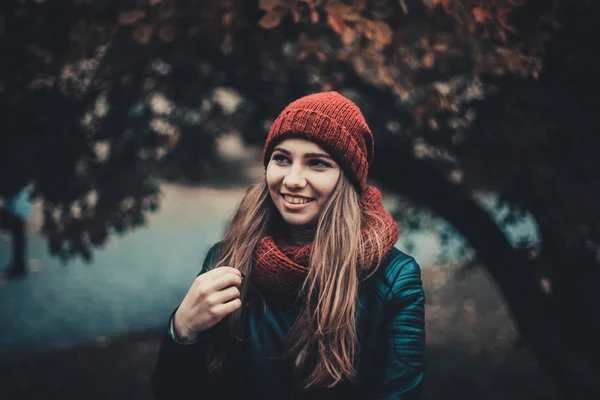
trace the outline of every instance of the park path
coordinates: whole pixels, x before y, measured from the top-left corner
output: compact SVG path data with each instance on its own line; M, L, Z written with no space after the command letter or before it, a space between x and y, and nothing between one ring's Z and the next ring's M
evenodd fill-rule
M121 237L113 237L105 247L94 251L94 258L91 265L76 259L63 266L60 260L48 254L46 242L32 228L29 239L30 274L23 280L0 280L0 365L10 363L41 352L68 348L95 341L101 344L113 337L158 327L166 321L170 312L181 300L198 271L209 246L219 238L228 215L243 194L243 189L220 190L205 188L189 188L165 184L161 210L150 217L147 225ZM10 244L6 237L0 241L0 266L7 265L10 255Z

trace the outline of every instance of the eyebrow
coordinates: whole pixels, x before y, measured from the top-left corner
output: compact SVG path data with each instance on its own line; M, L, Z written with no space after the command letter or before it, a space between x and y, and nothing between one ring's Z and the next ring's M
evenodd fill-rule
M305 153L304 156L306 158L315 158L320 157L328 159L333 160L332 157L327 154L323 153L316 153L313 152L309 153ZM283 148L277 147L272 151L278 151L283 153L287 155L291 155L291 152Z

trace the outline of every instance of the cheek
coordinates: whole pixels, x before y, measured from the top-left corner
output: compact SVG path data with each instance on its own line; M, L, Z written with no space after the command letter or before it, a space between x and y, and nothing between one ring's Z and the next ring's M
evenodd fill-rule
M340 173L338 170L336 174L328 174L327 176L323 176L319 183L320 190L319 190L324 201L327 201L334 191L338 181L340 177Z
M277 184L277 179L278 181L277 174L278 176L276 169L272 168L269 164L266 170L265 176L266 178L267 184L269 188Z
M268 189L272 197L276 196L283 179L281 172L275 168L267 167L266 174L265 172L265 177Z

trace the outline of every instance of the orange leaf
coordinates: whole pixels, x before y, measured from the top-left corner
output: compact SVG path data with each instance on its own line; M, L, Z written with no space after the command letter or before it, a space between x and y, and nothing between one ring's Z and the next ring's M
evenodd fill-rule
M361 15L354 9L350 9L350 8L343 12L343 18L345 21L352 22L356 22L360 20L361 19Z
M391 85L394 81L389 69L384 67L380 67L377 71L377 77L380 82L386 85Z
M423 0L425 4L429 9L433 9L434 8L439 4L446 10L448 9L449 4L449 0Z
M435 57L434 53L430 52L428 53L427 53L423 56L421 61L423 65L423 67L427 69L431 69L434 65L435 61Z
M336 12L329 12L328 14L328 18L327 20L332 29L339 34L342 34L347 27L344 23L343 19L341 14Z
M348 45L354 42L357 36L356 31L353 29L349 27L346 28L341 35L341 39L344 45Z
M311 16L311 22L313 23L317 23L319 20L319 15L317 11L313 10L312 9Z
M386 45L391 43L393 33L390 27L385 22L381 21L375 21L374 27L375 31L375 39L383 45Z
M280 24L281 20L281 17L279 13L275 11L271 10L270 10L263 16L259 22L259 24L262 28L267 29L271 29L276 27Z
M436 43L433 47L434 51L442 53L448 51L449 47L450 46L446 43Z
M484 23L488 21L492 18L491 12L487 9L485 9L481 7L476 7L472 9L472 13L476 21L480 23Z
M140 10L132 10L130 11L124 12L119 15L118 20L121 25L133 25L145 16L145 12Z
M374 40L374 31L375 29L373 21L365 19L363 25L362 23L361 28L365 37L370 40Z
M342 14L346 11L346 7L345 5L338 2L329 1L325 6L325 10L329 13L333 13Z

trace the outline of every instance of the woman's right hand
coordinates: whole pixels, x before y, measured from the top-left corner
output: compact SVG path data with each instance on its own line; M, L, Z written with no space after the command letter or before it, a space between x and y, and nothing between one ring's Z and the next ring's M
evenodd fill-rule
M211 270L198 276L193 283L175 314L173 322L177 337L184 341L194 340L202 332L211 328L226 316L239 308L241 304L239 287L242 281L242 276L239 270L230 267L223 266Z

